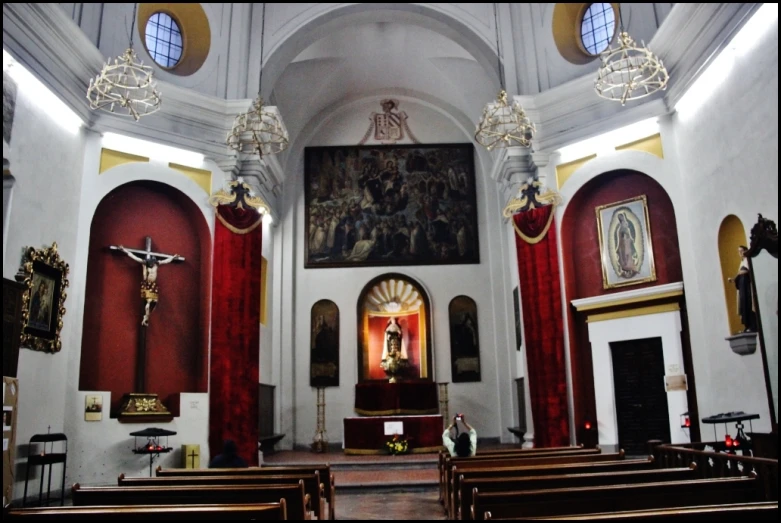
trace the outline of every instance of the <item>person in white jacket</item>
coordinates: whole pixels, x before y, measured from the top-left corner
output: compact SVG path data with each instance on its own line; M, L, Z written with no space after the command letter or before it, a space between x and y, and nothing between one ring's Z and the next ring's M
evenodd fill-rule
M452 457L470 457L475 455L477 446L477 434L474 428L467 423L463 414L454 415L453 421L445 430L442 435L443 445L445 446ZM458 433L458 427L457 423L460 419L467 431L467 432ZM451 437L451 432L454 427L456 430L456 438Z

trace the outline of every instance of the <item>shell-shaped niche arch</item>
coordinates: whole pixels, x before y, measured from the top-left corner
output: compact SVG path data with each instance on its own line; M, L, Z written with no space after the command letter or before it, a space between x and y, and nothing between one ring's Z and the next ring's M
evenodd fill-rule
M388 380L380 364L382 360L384 336L387 325L395 318L401 326L406 356L410 359L404 379L432 380L431 331L431 309L429 297L420 283L405 275L396 273L389 273L373 279L365 286L358 299L357 310L359 381L378 380Z

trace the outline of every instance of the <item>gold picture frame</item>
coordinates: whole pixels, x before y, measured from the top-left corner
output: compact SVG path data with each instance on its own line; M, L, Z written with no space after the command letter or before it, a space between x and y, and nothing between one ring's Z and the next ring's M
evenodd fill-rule
M657 280L653 251L651 231L647 200L645 194L632 198L599 206L595 208L599 241L600 255L604 289L609 289L651 282Z
M66 311L64 305L67 295L65 290L68 286L69 265L61 259L55 241L50 248L37 249L30 247L25 249L20 270L16 277L24 286L22 298L22 324L21 347L51 353L59 352L62 347L60 333L63 326L63 317Z

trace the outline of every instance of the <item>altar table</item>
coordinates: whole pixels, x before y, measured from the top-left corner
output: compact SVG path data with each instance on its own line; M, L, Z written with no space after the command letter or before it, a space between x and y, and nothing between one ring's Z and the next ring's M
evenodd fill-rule
M409 441L409 453L430 453L437 452L442 449L443 419L441 415L430 415L390 416L356 417L344 418L344 425L343 429L344 439L343 446L345 454L359 455L374 454L389 454L384 444L392 439L392 435L385 435L385 422L403 422L403 436Z
M400 381L396 383L390 383L386 381L367 381L356 384L355 392L355 402L354 409L356 413L365 416L384 416L404 414L416 415L433 414L439 414L438 394L437 383L430 381Z

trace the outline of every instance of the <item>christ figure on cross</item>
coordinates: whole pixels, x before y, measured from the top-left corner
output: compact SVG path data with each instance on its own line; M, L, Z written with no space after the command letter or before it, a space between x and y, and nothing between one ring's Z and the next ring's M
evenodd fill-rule
M159 297L159 288L157 284L157 274L159 266L168 264L177 261L184 261L184 258L177 254L171 255L162 255L151 252L151 238L147 237L147 250L141 252L128 249L121 245L116 248L123 252L134 261L138 262L142 265L143 275L143 280L141 283L141 297L145 302L144 315L142 321L142 326L148 326L149 322L150 314L157 304ZM135 254L143 254L143 258Z

